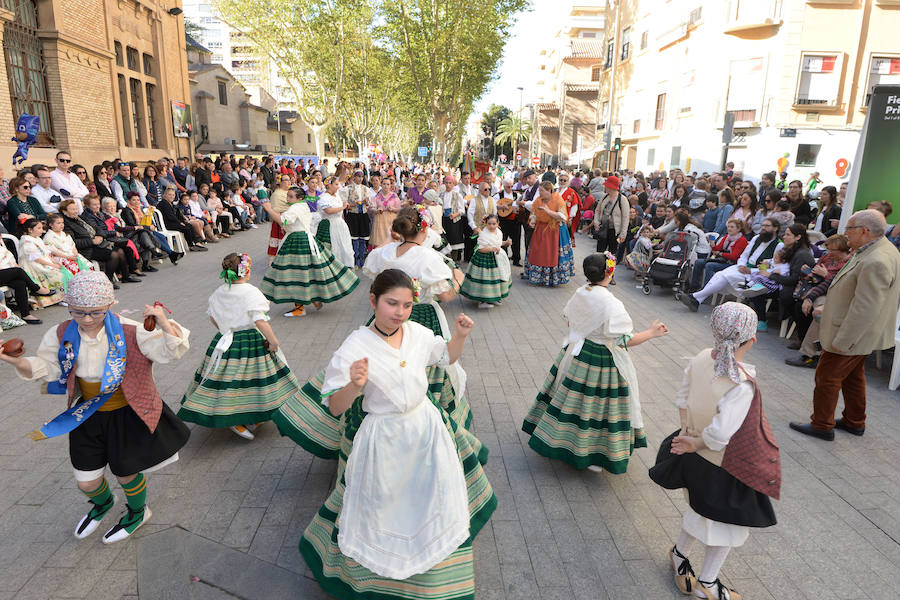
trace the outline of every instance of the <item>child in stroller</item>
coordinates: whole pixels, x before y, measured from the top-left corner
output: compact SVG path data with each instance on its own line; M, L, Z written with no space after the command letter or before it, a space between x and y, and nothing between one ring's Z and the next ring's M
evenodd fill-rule
M651 263L642 285L642 292L647 295L651 294L653 284L668 286L672 286L676 301L680 299L681 295L690 279L691 265L698 240L696 232L677 230L668 234L662 243L660 253Z

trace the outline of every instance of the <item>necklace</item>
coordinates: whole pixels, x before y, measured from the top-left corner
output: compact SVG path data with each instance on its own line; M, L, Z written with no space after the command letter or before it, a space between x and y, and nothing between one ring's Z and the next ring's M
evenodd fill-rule
M379 334L386 338L389 338L396 334L399 331L400 327L399 327L392 332L391 333L387 333L380 329L374 321L373 321L372 325Z
M402 243L404 244L408 243L410 244L414 244L418 246L422 245L421 244L413 240L406 240Z

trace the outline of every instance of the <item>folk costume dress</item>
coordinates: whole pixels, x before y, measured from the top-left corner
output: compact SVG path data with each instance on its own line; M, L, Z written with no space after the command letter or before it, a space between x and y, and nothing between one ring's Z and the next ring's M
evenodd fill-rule
M452 271L437 251L420 246L412 246L401 256L396 255L401 242L394 242L370 252L364 267L367 274L374 276L389 268L398 268L416 279L421 287L419 301L413 305L410 320L428 328L436 335L449 339L451 333L445 315L436 299L437 295L451 289ZM320 371L304 384L299 394L288 399L272 417L280 432L310 452L322 458L336 458L340 447L340 422L321 403L321 391L326 372ZM458 361L445 368L439 365L428 366L429 392L460 427L468 428L472 420L471 408L465 396L466 374Z
M270 227L270 235L267 250L267 255L273 257L276 255L281 242L285 235L285 232L279 221L273 220ZM273 191L269 200L272 210L281 214L285 212L289 207L287 200L287 191L281 189L277 189Z
M208 315L217 323L219 330L207 349L205 358L182 399L178 416L183 420L214 428L253 424L269 420L274 411L299 390L300 386L280 350L273 354L264 345L265 339L255 326L256 321L268 321L269 302L258 288L248 283L225 283L215 290L209 299Z
M370 243L371 247L376 248L380 247L392 241L391 230L392 225L397 213L401 207L401 202L396 193L392 193L386 199L380 191L373 199L373 209L380 210L384 211L375 213L370 236Z
M633 331L632 322L623 304L605 287L588 285L578 289L565 307L564 313L569 322L569 334L522 426L523 431L531 435L529 446L543 456L561 460L579 469L594 465L616 474L625 472L634 449L647 446L640 407L637 377L632 361L625 347Z
M496 507L496 499L482 467L487 452L468 431L452 419L428 393L427 366L448 366L447 341L417 323L405 322L401 347L395 349L365 326L351 333L334 355L325 373L324 400L348 383L351 363L368 356L370 373L362 394L341 417L341 444L336 486L307 528L298 544L302 557L325 591L342 600L401 598L405 600L474 599L474 580L472 542Z
M367 243L370 237L371 230L368 209L370 194L370 189L364 185L351 183L344 188L344 195L349 207L344 213L344 218L348 226L352 242L354 254L354 266L361 268L365 259Z
M527 279L532 284L553 287L567 283L574 272L572 253L565 219L561 222L553 218L541 209L544 206L566 219L565 201L555 192L546 203L538 197L534 199L531 211L535 223L535 227L525 260L522 278Z
M318 199L318 211L321 217L316 232L316 238L322 246L329 249L334 256L335 260L343 265L351 267L354 265L354 257L353 244L349 228L343 217L343 211L331 214L325 212L324 208L341 208L344 204L341 199L326 192Z
M467 224L465 218L467 208L465 198L455 189L450 191L442 190L440 195L443 206L443 213L442 224L445 235L450 246L451 250L462 250L464 247L465 229ZM450 218L451 213L460 213L455 221Z
M336 261L329 249L320 246L310 232L312 217L307 203L299 202L292 205L282 216L282 223L287 233L275 258L265 273L260 289L266 298L276 303L292 303L306 305L316 302L330 303L348 295L359 285L359 279L351 268Z
M506 249L502 247L502 232L499 228L492 233L485 228L479 233L476 243L476 250L471 260L464 280L460 289L460 294L472 300L483 303L496 304L500 302L509 295L511 284L511 268L509 258L506 253ZM500 248L500 252L481 252L477 250L484 247L493 247Z
M69 280L76 274L82 271L89 271L93 269L93 265L84 256L79 253L74 241L70 235L64 231L58 233L52 230L44 233L43 240L49 251L54 250L75 257L74 259L70 259L57 256L50 256L51 260L62 267L61 274L63 289L67 289Z
M64 291L62 267L50 266L36 262L38 259L53 260L50 250L42 239L27 235L22 235L19 242L19 264L28 274L34 282L51 290L56 289L57 293L51 296L33 296L31 302L41 308L56 304L63 300Z

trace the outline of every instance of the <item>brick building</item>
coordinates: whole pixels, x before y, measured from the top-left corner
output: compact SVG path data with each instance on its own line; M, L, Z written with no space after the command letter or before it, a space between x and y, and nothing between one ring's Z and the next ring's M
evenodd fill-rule
M0 67L0 80L8 82L8 90L0 90L0 163L9 175L15 145L11 139L19 113L38 114L41 118L41 130L38 143L30 149L28 164L41 162L51 164L58 148L70 151L77 162L90 166L104 159L119 158L141 161L192 153L192 138L176 136L173 120L173 102L190 105L184 26L180 11L181 0L118 0L112 3L99 0L0 0L4 60Z

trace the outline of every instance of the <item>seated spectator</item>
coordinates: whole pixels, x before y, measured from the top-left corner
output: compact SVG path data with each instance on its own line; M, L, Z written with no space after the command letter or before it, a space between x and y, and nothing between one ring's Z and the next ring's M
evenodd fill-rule
M92 226L79 216L77 204L71 200L64 200L60 205L60 211L64 219L64 229L72 238L80 253L88 259L97 261L111 281L115 275L119 276L120 281L129 283L141 281L130 276L128 261L122 248L118 247L106 238ZM94 194L88 194L84 200L86 205L94 200L99 208L99 197Z
M199 238L206 242L218 243L219 239L214 233L210 223L203 214L198 201L196 191L190 194L182 194L177 208L184 217L186 222L192 226L197 233ZM192 207L191 200L191 194L195 197Z
M703 215L701 225L705 232L714 232L718 213L720 209L718 205L718 197L714 194L707 194L705 199L706 211Z
M221 201L214 190L208 190L209 195L206 200L207 207L211 215L215 218L220 234L225 237L229 237L236 228L234 224L236 218Z
M84 270L92 270L93 266L84 256L79 253L74 241L71 236L64 231L65 222L63 216L57 212L48 216L47 222L49 230L43 235L43 240L50 252L51 260L61 267L63 290L67 289L68 281L76 274Z
M866 208L876 210L882 213L886 218L891 215L892 211L892 207L891 203L884 201L873 201L868 204Z
M50 250L43 241L44 225L42 221L33 218L24 222L22 227L23 231L19 244L19 264L26 272L33 281L41 286L55 291L54 295L38 296L32 303L38 307L43 308L58 303L64 298L63 282L61 269L60 265L53 261Z
M748 244L748 240L743 234L743 223L738 219L730 219L728 222L726 235L719 238L717 242L712 246L710 254L706 259L699 259L694 263L692 271L691 291L698 290L709 281L713 274L735 264Z
M154 272L159 271L149 263L152 258L160 258L165 255L159 250L157 242L149 230L140 225L127 225L117 208L117 202L113 199L105 199L103 203L104 213L109 216L106 226L114 228L116 232L129 240L129 247L135 251L140 261L140 272Z
M31 192L31 196L36 199L47 214L53 213L58 211L58 205L63 199L60 193L51 188L52 181L50 171L48 168L42 165L36 165L33 169L37 181L32 184Z
M665 218L664 223L654 229L654 238L663 238L677 228L678 224L675 218L675 209L670 206L663 207ZM659 213L657 210L657 216Z
M675 232L684 232L690 235L694 240L694 247L693 260L702 259L706 259L710 253L711 249L708 238L697 222L691 219L689 212L685 209L679 209L675 214L676 228Z
M208 249L203 245L201 237L197 233L195 229L187 220L181 211L175 206L176 198L176 190L174 185L165 189L163 196L156 207L159 211L166 229L180 232L184 236L190 251L207 251Z
M693 216L694 215L703 211L708 191L708 183L706 179L701 178L696 180L693 186L687 194L687 207Z
M101 163L93 167L92 172L93 176L92 187L89 187L89 192L96 193L101 199L114 196L110 188L109 169Z
M753 297L752 301L759 319L758 330L767 331L766 312L766 298L778 299L779 318L783 319L792 314L792 293L797 283L803 275L803 266L812 266L815 262L810 248L806 226L799 223L794 223L788 228L783 237L783 245L784 261L787 265L787 273L777 272L771 269L760 269L759 275L782 287L765 286L775 290L771 294L761 295Z
M783 236L788 227L795 222L795 215L790 209L790 202L786 199L780 199L776 204L775 211L771 213L770 217L774 219L778 222L779 228L778 237Z
M758 273L760 263L771 258L777 250L781 248L782 244L776 234L778 225L776 220L769 218L764 221L760 234L754 237L739 258L736 264L713 274L707 284L700 290L691 294L682 295L682 300L692 311L696 312L702 302L713 295L746 283L748 276Z
M4 243L0 243L0 285L9 287L13 293L13 299L15 303L15 309L26 323L32 325L37 325L42 323L41 319L31 316L31 309L29 297L29 292L36 296L51 296L56 292L34 282L24 269L19 266L15 255L8 249Z
M146 190L146 200L151 206L155 206L158 202L162 194L163 187L159 180L157 169L155 163L149 163L144 169L142 176L142 183Z
M820 192L818 202L819 207L815 221L811 224L811 228L815 231L822 233L827 237L836 234L842 210L838 204L837 189L833 186L824 186Z
M12 178L9 183L9 189L13 192L6 205L8 222L7 229L15 235L20 234L20 223L32 218L42 220L46 219L47 214L41 206L37 199L30 195L32 187L24 177L17 176Z
M792 311L799 341L788 344L789 349L798 349L802 352L800 357L786 360L786 365L816 368L821 350L814 345L818 342L818 323L814 321L814 311L824 306L828 289L833 279L850 259L850 249L846 235L832 235L824 242L828 252L820 258L814 267L808 270L804 269L804 274L794 289Z
M687 208L687 189L684 183L679 183L674 186L672 190L672 199L670 204L677 209L682 207Z
M127 196L127 204L126 208L120 211L120 216L125 226L135 227L140 226L150 233L153 237L159 250L168 256L173 265L177 264L178 260L183 257L183 253L176 252L171 248L165 235L158 231L153 220L153 214L156 209L152 206L145 209L141 206L139 194L136 192L130 192ZM159 257L158 251L154 255Z
M50 187L60 195L61 199L68 198L75 199L80 203L85 195L89 193L87 174L86 169L80 165L73 165L71 155L65 151L59 151L56 155L56 168L50 174Z
M726 234L727 228L727 223L733 213L736 200L734 192L730 187L725 187L718 192L719 208L720 209L717 215L716 224L714 231L721 236Z
M116 230L116 219L103 211L99 200L90 199L85 201L85 209L81 215L84 220L95 229L96 233L112 243L117 247L124 249L130 272L135 276L143 277L144 275L140 270L140 255L135 245L126 237Z
M800 180L794 180L790 182L785 198L788 202L789 210L794 214L794 222L801 223L805 228L812 220L812 214L810 206L802 191L803 185Z
M744 230L748 232L752 230L751 223L754 216L758 209L758 205L755 193L752 190L748 189L739 193L739 205L732 214L732 218L737 218L745 223Z

